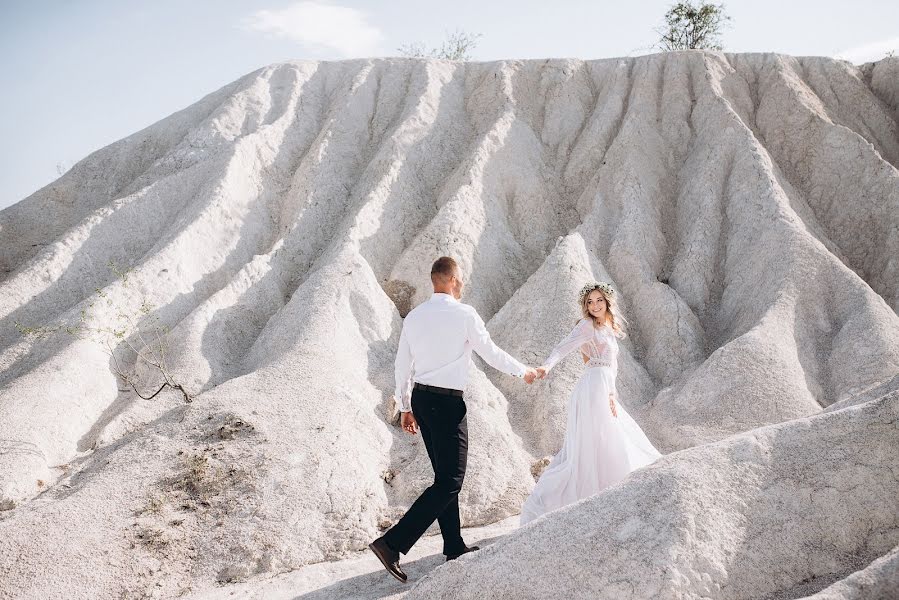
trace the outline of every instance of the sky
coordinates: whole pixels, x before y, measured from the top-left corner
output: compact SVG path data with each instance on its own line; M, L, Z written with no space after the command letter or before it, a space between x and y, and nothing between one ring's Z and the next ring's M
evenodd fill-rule
M294 59L334 60L374 56L397 56L399 47L418 42L429 48L438 47L449 34L457 30L481 35L471 56L478 61L512 58L604 58L650 54L670 0L569 1L395 0L381 2L338 0L321 1L229 0L0 0L0 62L4 91L0 96L0 210L45 186L86 155L170 115L245 74L269 64ZM831 1L827 0L733 0L723 4L731 20L721 36L725 52L775 52L801 56L835 56L859 64L881 58L892 49L899 55L899 2L878 0Z

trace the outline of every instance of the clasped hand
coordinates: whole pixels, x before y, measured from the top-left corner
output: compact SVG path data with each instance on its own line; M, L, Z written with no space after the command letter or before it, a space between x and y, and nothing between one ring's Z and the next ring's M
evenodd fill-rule
M527 384L531 384L537 379L543 379L546 377L547 371L544 367L539 367L535 369L533 368L528 368L526 374L524 375L524 379Z
M407 412L401 412L401 426L403 430L413 435L417 433L418 425L412 411ZM531 384L537 379L545 379L548 370L542 366L537 368L528 368L523 378L527 384Z

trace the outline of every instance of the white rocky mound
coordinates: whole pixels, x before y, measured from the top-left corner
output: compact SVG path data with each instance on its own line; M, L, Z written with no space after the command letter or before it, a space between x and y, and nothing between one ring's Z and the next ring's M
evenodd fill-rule
M354 555L407 507L432 475L422 444L396 427L392 363L404 314L430 294L428 267L442 253L458 258L467 276L465 301L478 308L498 344L531 365L537 365L577 318L575 294L587 279L612 281L629 322L619 373L620 398L666 457L603 493L551 514L398 590L416 598L896 598L899 572L899 58L858 67L827 58L687 52L622 59L465 63L404 59L284 63L258 70L158 123L87 157L58 180L0 214L0 598L76 598L167 597ZM516 514L533 485L532 466L561 445L567 396L582 366L575 354L533 387L477 363L468 389L470 457L461 499L464 525L486 525ZM126 312L169 325L166 358L175 379L197 396L188 404L172 389L143 401L118 377L103 344L71 335L25 336L16 326L76 324L87 309L103 324ZM121 350L142 340L131 334L109 339ZM145 390L160 386L153 369L143 369Z

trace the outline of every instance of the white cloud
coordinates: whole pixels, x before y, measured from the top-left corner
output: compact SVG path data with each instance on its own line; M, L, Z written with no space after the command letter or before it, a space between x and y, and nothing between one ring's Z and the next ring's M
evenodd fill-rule
M855 64L860 64L881 59L890 51L895 51L899 56L899 37L889 39L881 40L845 50L836 54L835 57L841 59L846 60Z
M319 52L335 52L342 57L362 57L374 55L384 37L378 28L368 23L364 13L356 9L315 1L301 1L282 9L258 11L244 20L244 27L275 37L287 38Z

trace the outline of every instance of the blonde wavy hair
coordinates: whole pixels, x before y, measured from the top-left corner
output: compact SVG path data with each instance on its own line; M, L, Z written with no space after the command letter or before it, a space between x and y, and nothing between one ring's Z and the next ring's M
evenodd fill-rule
M611 327L615 336L620 339L626 337L627 334L623 327L627 322L617 305L615 290L608 283L592 282L585 285L580 292L579 301L583 318L589 319L595 322L595 320L588 310L587 301L590 294L594 291L599 291L606 302L606 318L607 322Z

